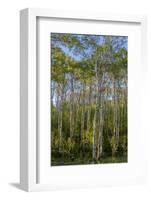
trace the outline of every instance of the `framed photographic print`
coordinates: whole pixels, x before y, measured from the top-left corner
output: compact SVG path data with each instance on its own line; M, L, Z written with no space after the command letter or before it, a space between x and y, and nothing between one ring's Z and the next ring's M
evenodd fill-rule
M20 27L21 35L20 40L21 48L20 59L21 63L20 74L20 120L20 180L22 189L29 191L48 190L70 188L93 187L115 185L125 185L130 184L145 183L147 178L146 161L146 148L143 117L141 113L143 97L143 89L145 84L146 58L146 16L132 16L112 15L96 13L82 13L59 11L54 11L46 9L25 9L20 12Z

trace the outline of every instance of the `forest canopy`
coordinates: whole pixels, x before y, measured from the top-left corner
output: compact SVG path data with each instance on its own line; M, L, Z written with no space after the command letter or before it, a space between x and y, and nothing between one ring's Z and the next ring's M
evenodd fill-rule
M106 163L114 163L127 162L127 142L128 138L127 129L127 86L128 40L128 36L111 36L93 35L77 34L51 33L50 39L51 47L51 146L51 166L66 165Z

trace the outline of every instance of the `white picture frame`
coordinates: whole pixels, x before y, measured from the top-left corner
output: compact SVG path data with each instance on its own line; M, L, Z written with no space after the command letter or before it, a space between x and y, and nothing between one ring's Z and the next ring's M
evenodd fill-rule
M75 185L71 182L65 185L63 181L57 187L57 184L41 183L37 180L40 172L39 167L39 161L38 157L39 153L38 136L37 137L38 127L38 108L37 99L39 98L38 93L38 86L39 84L37 76L37 64L38 60L37 55L37 20L39 17L44 18L51 19L51 18L64 20L65 19L86 21L97 22L101 21L105 22L116 23L125 23L129 25L139 24L140 28L141 38L141 66L142 72L146 70L147 62L146 54L147 48L147 32L146 17L141 15L135 16L130 16L107 14L93 13L66 11L57 11L46 9L39 9L32 8L28 9L21 10L20 15L20 182L21 188L27 191L36 191L43 190L62 189L67 188L78 187L78 184ZM123 185L141 183L145 183L147 178L145 156L143 153L144 160L143 158L144 163L141 166L141 171L140 176L130 177L126 180L117 179L117 181L109 179L103 183L97 182L97 184L85 184L79 184L79 187L85 187L112 185ZM145 148L145 133L141 134L143 148ZM142 77L144 80L144 73L142 73Z

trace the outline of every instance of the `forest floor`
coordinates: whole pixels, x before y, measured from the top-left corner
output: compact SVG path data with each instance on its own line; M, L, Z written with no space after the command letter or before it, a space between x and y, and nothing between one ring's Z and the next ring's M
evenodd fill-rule
M73 160L69 159L67 159L67 158L63 160L64 159L58 158L52 159L51 166L57 166L72 165L80 165L95 164L106 164L121 163L126 163L128 162L128 158L127 155L123 155L125 156L111 157L106 157L102 158L96 162L93 161L89 159L82 159L78 158Z

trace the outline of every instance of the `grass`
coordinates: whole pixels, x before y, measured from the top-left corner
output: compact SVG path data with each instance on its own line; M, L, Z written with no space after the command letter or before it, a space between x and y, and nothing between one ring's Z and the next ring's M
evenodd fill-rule
M79 158L71 160L70 158L62 159L64 158L52 158L51 165L52 166L57 166L72 165L79 165L94 164L105 164L109 163L107 164L116 163L127 163L128 161L127 155L123 155L125 156L120 156L112 157L110 156L104 157L99 160L94 162L92 159L86 158L81 159Z

